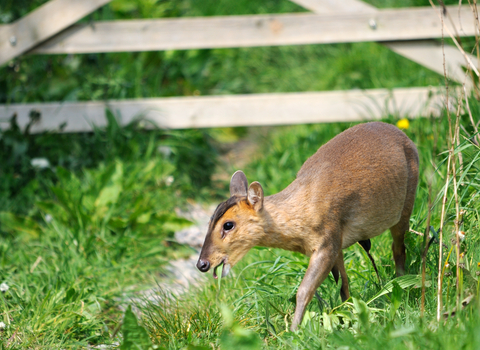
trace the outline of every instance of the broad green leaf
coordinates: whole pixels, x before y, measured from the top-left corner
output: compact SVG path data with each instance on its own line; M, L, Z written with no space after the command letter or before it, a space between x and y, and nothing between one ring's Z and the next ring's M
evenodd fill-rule
M310 311L306 311L304 315L303 319L301 323L301 327L303 327L307 325L317 314L316 312Z
M3 229L15 232L16 231L26 233L36 239L41 231L41 227L33 220L27 217L23 217L9 212L0 212L0 225Z
M123 171L123 167L122 163L118 162L115 165L115 169L111 175L110 179L106 180L106 184L104 185L97 198L95 202L95 206L100 209L104 208L110 204L116 204L118 200L119 196L123 189L122 183Z
M389 282L373 297L366 303L367 305L378 298L393 291L394 284L394 280L401 289L409 288L415 286L421 286L421 275L406 275L404 276L400 276Z
M147 350L151 348L152 344L147 332L143 327L139 325L136 317L132 311L130 304L125 313L122 326L123 340L119 350Z
M402 293L403 295L403 290L399 285L397 281L393 280L392 282L393 286L392 293L392 302L396 307L401 303Z
M69 215L74 217L75 215L73 211L71 206L73 205L72 200L68 192L61 188L56 186L52 186L51 189L52 191L55 195L57 200L63 208L67 211Z
M331 318L329 316L326 312L323 312L322 318L323 320L323 326L325 330L331 332L333 331L332 322Z
M233 314L229 307L226 305L221 303L220 308L225 329L226 328L230 328L233 326L234 320ZM219 278L221 276L220 274Z
M136 221L138 222L136 223L144 224L149 222L150 221L151 213L148 213L148 212L139 216Z
M403 290L399 285L397 281L393 280L393 282L392 280L393 286L391 298L391 304L390 315L392 319L395 315L399 307L400 307L403 293Z
M262 342L260 338L257 334L238 325L234 325L231 331L225 330L220 337L220 349L251 350L258 350L262 349Z
M369 319L369 309L366 303L362 300L352 297L353 302L354 304L355 312L358 316L360 322L363 326L367 327Z
M112 185L104 187L100 192L100 193L95 202L95 206L98 208L102 208L106 207L110 204L114 204L117 203L118 198L122 190L122 188L121 184L112 184Z
M57 202L53 201L39 201L34 204L42 211L42 212L51 216L51 217L64 222L68 220L68 214L64 207Z
M223 349L248 350L260 350L262 347L262 342L257 334L239 325L235 320L232 312L227 305L220 305L222 316L224 323L224 329L220 337L220 348Z
M108 227L113 230L122 229L126 228L128 226L129 222L128 220L120 217L114 217L110 219L108 223Z

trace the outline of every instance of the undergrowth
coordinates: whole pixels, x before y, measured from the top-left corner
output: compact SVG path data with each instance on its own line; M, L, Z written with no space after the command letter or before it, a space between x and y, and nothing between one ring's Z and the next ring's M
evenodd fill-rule
M176 216L173 210L180 204L172 186L167 185L174 168L170 163L160 158L151 161L115 161L92 170L84 170L80 176L60 167L55 168L56 184L48 188L50 195L35 204L34 208L41 218L18 215L10 212L0 212L1 233L0 250L0 280L10 288L2 296L2 320L7 328L0 333L0 338L7 348L39 348L44 344L68 346L78 346L108 340L109 329L119 322L118 304L128 289L137 290L152 285L170 258L186 256L192 252L178 246L173 239L173 232L190 223Z
M0 211L9 211L31 216L36 214L33 202L51 194L49 188L57 182L56 168L61 167L76 172L113 162L117 160L143 162L157 161L163 158L163 162L169 167L172 178L172 185L186 196L197 196L202 193L207 197L211 196L211 178L216 166L218 153L215 141L207 132L201 130L167 131L156 129L144 129L148 121L137 120L126 126L121 127L115 117L107 111L106 116L108 124L104 129L96 128L91 133L65 134L54 132L35 134L29 132L29 126L37 121L33 117L25 130L20 130L14 115L9 121L10 127L0 131L0 178Z
M30 348L74 348L115 341L109 337L115 333L121 319L120 305L127 303L133 292L153 286L165 273L165 266L170 260L189 256L194 251L175 242L173 233L191 223L176 215L176 210L185 206L189 197L194 196L198 199L215 196L215 188L211 186L211 175L215 168L217 152L211 137L205 131L187 130L181 133L158 130L145 130L139 121L121 128L116 120L108 113L108 126L88 134L64 134L46 133L34 135L19 129L14 118L10 121L11 128L0 131L0 156L2 160L0 198L0 282L8 289L1 293L0 344L5 349Z

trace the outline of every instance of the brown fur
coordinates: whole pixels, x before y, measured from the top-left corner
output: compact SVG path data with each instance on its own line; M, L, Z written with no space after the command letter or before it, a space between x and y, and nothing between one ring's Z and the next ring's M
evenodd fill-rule
M390 229L393 239L392 247L398 276L404 273L405 255L404 236L409 227L409 219L412 211L418 179L418 155L414 143L395 126L378 122L373 122L355 126L338 135L323 146L305 162L294 181L280 193L264 198L261 186L255 181L248 189L245 175L241 172L234 173L230 187L234 204L219 206L213 216L197 266L207 260L214 269L223 262L227 273L230 267L234 265L254 246L274 247L299 252L310 257L310 263L297 294L297 302L292 329L296 329L301 322L305 309L318 287L332 270L336 280L340 275L342 279L341 295L343 300L349 299L348 281L343 262L342 250L359 241L367 240ZM222 225L230 221L236 226L226 233Z

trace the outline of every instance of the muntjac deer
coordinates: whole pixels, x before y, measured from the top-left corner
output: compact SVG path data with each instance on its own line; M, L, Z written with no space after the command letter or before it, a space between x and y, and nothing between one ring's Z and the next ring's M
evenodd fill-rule
M226 276L232 267L254 246L281 248L302 253L310 257L309 264L296 296L297 302L291 329L295 330L302 321L305 309L319 286L331 271L337 283L340 275L342 280L341 291L342 301L350 297L342 250L357 242L369 247L369 239L390 229L393 240L392 248L397 275L403 275L406 256L405 252L404 237L409 228L409 220L413 208L418 178L418 153L415 145L405 134L393 125L379 122L372 122L355 126L341 133L324 145L304 163L293 182L281 192L265 197L261 184L255 181L248 186L247 178L241 170L233 174L230 185L230 198L217 207L210 221L206 238L197 265L199 271L206 272L213 267L213 276L217 278L216 269L223 264L222 276Z

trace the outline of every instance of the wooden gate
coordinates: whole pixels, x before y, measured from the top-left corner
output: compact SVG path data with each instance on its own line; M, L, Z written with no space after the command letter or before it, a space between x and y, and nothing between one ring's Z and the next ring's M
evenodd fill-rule
M449 77L470 89L473 83L464 69L478 73L474 63L476 59L458 46L442 46L432 39L448 36L477 36L478 28L469 6L452 6L441 8L424 7L380 10L359 0L291 0L313 12L275 15L254 15L167 19L98 21L86 24L74 24L79 20L111 0L52 0L12 24L0 26L0 65L22 54L66 54L131 51L176 50L306 44L317 44L374 41L442 75L446 72ZM135 99L92 102L33 103L0 105L0 119L6 120L16 113L19 126L24 127L28 122L31 111L39 112L42 118L31 128L32 132L57 129L60 124L66 123L65 132L90 131L93 124L100 126L106 124L105 109L110 109L124 124L140 116L150 119L162 128L184 128L267 125L369 120L381 118L390 113L403 117L429 116L438 112L445 106L443 89L439 87L418 87L413 88L287 93Z

